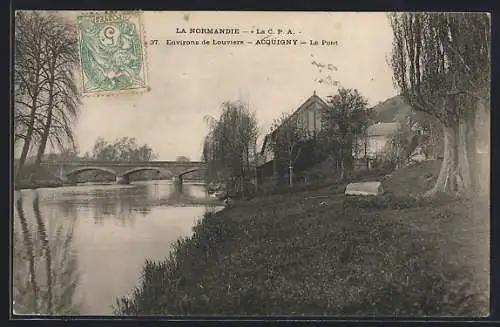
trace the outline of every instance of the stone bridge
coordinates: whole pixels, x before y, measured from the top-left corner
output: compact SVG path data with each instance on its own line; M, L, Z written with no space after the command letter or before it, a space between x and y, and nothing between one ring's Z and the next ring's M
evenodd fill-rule
M205 163L201 162L157 161L99 161L91 160L89 161L45 162L41 165L63 181L71 181L81 172L93 170L106 172L114 176L118 184L129 184L130 180L129 176L134 173L147 170L160 172L165 178L172 178L178 184L182 185L183 176L196 171L205 170Z

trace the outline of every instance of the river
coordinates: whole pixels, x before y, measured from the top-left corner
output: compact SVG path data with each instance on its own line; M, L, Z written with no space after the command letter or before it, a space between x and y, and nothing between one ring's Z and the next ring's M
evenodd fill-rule
M180 237L190 236L193 226L206 210L216 210L220 207L211 202L202 185L184 184L182 193L176 192L170 181L148 181L125 185L82 185L58 188L16 191L14 195L14 216L12 242L13 258L13 309L16 314L29 314L33 313L63 315L111 315L117 298L131 293L140 280L143 265L146 259L159 260L166 258L171 248L171 243Z

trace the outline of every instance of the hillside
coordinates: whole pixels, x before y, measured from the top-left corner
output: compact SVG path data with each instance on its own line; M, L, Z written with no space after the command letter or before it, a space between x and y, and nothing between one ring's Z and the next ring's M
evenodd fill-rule
M395 96L384 101L380 103L373 107L375 117L375 121L379 122L386 123L397 121L406 116L411 111L411 107L407 104L406 104L401 96Z

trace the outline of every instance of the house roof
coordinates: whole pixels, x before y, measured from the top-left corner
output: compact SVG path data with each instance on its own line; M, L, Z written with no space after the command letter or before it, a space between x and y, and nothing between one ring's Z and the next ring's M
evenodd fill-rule
M389 123L380 123L372 125L368 127L367 132L368 136L389 136L393 134L399 129L401 128L401 127L400 123L396 122L391 122Z
M311 104L315 102L319 103L322 107L326 107L328 106L325 101L318 96L315 91L314 91L313 95L309 97L306 101L295 110L291 115L292 116L296 114L302 110L302 109L306 108Z
M317 102L318 103L323 107L327 107L328 106L326 102L317 95L315 91L314 92L312 96L311 96L294 111L290 116L291 117L297 115L302 109L306 108L313 103ZM263 142L261 150L262 155L265 151L266 146L269 141L269 139L272 135L276 133L276 130L266 135Z

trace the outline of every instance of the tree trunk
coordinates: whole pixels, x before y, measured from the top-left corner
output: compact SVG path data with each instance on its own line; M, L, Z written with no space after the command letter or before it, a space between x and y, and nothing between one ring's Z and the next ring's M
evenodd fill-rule
M368 171L369 167L369 162L367 154L367 140L365 137L364 146L364 155L366 163L366 168Z
M470 169L471 181L471 188L474 192L479 189L479 181L480 163L478 159L477 139L476 120L476 115L474 114L471 119L467 120L466 126L467 126L465 138L466 138L466 143L467 155Z
M291 160L289 163L289 185L292 186L293 184L293 166Z
M24 165L30 148L33 135L35 128L35 121L37 108L38 104L39 88L40 77L41 63L40 53L37 53L36 63L35 78L34 84L35 88L31 97L32 102L31 105L30 117L28 129L24 141L22 152L19 161L19 165L18 170L16 174L16 179L19 179L22 169ZM38 45L38 51L40 48L40 39Z
M47 121L44 127L43 133L40 145L39 146L36 157L35 165L40 165L42 159L45 152L46 146L50 132L51 125L52 121L53 111L52 107L49 107L48 110L47 117Z
M344 179L345 173L344 162L344 158L343 143L340 147L339 158L338 164L339 162L340 178L341 180Z
M48 105L47 118L45 126L44 126L42 138L37 152L36 158L35 165L39 165L45 152L47 141L50 134L50 130L52 125L53 107L54 89L54 77L55 79L53 68L52 68L49 84Z
M33 106L30 113L30 117L29 124L23 146L21 155L19 161L18 171L16 173L16 179L19 179L21 175L21 172L27 158L33 136L36 112L36 102L34 99L33 104Z
M471 189L473 182L473 178L471 172L474 166L470 159L475 155L475 148L473 144L471 146L470 135L468 129L469 122L461 121L451 126L443 126L444 138L444 151L443 160L438 178L433 188L425 194L431 196L441 192L454 193L462 193ZM467 153L472 151L474 153Z
M471 171L474 169L470 160L472 158L469 152L471 150L468 144L468 127L468 123L465 121L460 121L458 128L458 142L457 146L458 154L457 152L458 162L458 170L457 172L459 176L459 180L462 184L458 187L462 189L472 186L472 175Z

